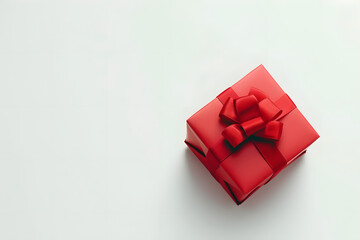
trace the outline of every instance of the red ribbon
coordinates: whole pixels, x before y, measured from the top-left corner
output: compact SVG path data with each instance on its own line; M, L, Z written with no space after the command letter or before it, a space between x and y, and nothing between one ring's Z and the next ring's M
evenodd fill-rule
M283 123L276 120L282 113L282 110L261 91L255 88L252 88L247 96L239 97L234 99L230 97L227 99L220 112L219 117L225 122L230 125L223 130L222 134L232 147L235 147L251 136L255 136L266 139L276 141L280 139L282 131Z

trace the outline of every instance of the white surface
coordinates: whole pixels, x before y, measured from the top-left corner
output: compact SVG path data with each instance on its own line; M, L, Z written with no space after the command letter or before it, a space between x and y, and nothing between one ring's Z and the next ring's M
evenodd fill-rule
M360 239L360 196L359 192L360 168L359 140L360 132L359 96L360 60L360 6L359 1L236 1L84 1L2 1L0 6L0 239L125 239L216 239ZM185 120L219 93L259 65L263 64L291 97L321 136L304 157L283 172L238 208L220 186L185 146Z

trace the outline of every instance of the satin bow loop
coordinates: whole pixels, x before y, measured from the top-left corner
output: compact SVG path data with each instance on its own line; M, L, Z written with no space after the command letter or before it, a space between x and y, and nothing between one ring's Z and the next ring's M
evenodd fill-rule
M248 95L234 99L229 97L223 106L219 114L220 119L230 125L223 130L222 134L227 141L234 147L235 147L251 136L255 136L271 140L280 140L283 124L283 123L275 120L282 114L282 110L278 107L261 91L255 88L251 88Z

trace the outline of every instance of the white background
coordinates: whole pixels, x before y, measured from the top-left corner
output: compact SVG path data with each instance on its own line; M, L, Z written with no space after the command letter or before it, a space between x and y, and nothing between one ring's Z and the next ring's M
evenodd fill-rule
M192 1L87 1L2 1L0 8L0 240L68 239L206 239L360 239L360 156L359 152L360 120L359 108L360 74L360 2L356 0L309 1ZM294 101L321 136L304 157L289 167L240 206L236 206L220 186L185 146L185 122L187 118L259 64L263 64Z

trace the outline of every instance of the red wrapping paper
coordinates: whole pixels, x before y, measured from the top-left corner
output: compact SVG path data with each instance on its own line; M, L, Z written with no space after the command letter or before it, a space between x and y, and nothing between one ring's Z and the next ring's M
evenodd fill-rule
M185 142L190 149L231 197L236 204L240 204L260 187L269 181L287 166L305 152L308 146L320 137L291 100L262 65L260 65L193 115L187 121L187 136Z

